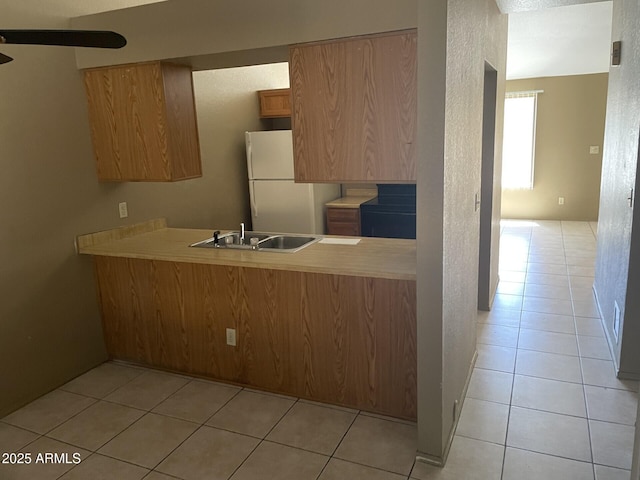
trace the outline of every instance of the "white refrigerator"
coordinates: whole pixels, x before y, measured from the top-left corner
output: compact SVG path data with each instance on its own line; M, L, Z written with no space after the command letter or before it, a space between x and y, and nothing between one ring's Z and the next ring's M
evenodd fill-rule
M291 130L245 132L252 225L254 231L290 233L325 234L325 203L340 197L340 184L294 183L292 134Z

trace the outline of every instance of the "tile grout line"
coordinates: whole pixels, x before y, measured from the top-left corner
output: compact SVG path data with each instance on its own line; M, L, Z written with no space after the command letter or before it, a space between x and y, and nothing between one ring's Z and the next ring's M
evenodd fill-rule
M505 433L503 454L500 478L504 480L504 478L509 431L509 427L511 420L511 415L515 383L516 369L518 357L518 349L520 338L520 334L522 318L522 313L524 306L524 294L526 290L528 274L528 264L523 288L523 297L518 319L518 334L516 342L514 362L512 371L511 392L510 391L509 405L507 417L507 423ZM532 230L529 235L527 246L527 263L531 248L531 242Z

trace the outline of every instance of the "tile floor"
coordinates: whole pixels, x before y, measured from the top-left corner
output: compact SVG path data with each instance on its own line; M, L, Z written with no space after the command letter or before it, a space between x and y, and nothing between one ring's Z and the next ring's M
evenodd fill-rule
M199 480L208 479L348 480L465 479L497 480L558 479L629 480L638 384L617 380L591 291L595 245L594 224L579 222L504 222L501 240L500 284L493 311L478 315L478 357L446 468L442 469L414 462L416 429L414 424L359 412L111 362L102 365L0 420L0 452L32 453L33 463L19 466L0 465L0 479L95 479ZM68 453L68 462L50 464L35 463L37 453ZM83 460L74 465L74 453Z

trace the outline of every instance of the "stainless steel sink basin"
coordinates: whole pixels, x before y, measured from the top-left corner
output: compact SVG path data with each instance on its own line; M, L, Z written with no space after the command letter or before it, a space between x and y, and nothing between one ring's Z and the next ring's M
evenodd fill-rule
M278 235L266 239L259 243L259 248L262 249L289 250L295 250L319 240L319 238L307 236L290 236Z
M298 251L307 246L320 240L322 237L317 237L305 235L295 235L291 234L287 235L247 231L243 240L240 232L236 231L219 235L217 244L213 237L190 245L191 247L212 248L224 248L293 253Z

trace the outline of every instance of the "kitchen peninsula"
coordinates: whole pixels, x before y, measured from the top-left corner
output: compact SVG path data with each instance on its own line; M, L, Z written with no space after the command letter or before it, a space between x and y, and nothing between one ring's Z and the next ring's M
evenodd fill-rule
M77 237L78 253L93 255L107 351L114 358L271 391L408 419L416 419L416 241L363 237L357 245L315 243L295 253L189 248L191 244L210 237L212 230L167 228L165 220L155 220L141 224ZM228 345L227 329L235 330L235 345Z

